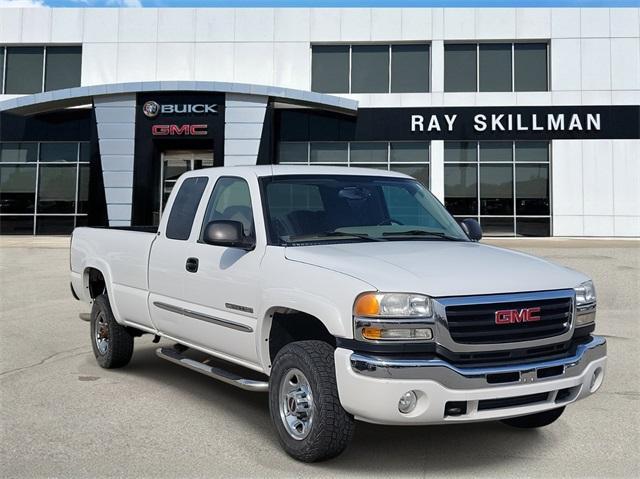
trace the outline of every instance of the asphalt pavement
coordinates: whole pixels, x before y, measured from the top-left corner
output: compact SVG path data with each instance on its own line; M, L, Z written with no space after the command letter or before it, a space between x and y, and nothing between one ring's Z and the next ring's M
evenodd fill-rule
M354 441L344 454L333 461L312 465L295 462L281 450L270 422L266 395L239 390L157 358L149 336L137 339L132 363L121 370L103 370L97 366L90 347L89 324L78 319L78 314L90 309L70 296L68 278L68 238L30 238L0 237L0 476L14 478L53 477L129 477L142 478L205 477L555 477L640 477L640 335L638 305L640 298L640 240L492 240L488 242L536 254L592 275L598 290L598 333L608 337L609 364L603 388L595 395L570 407L556 423L540 430L516 430L498 423L444 426L388 427L358 423Z

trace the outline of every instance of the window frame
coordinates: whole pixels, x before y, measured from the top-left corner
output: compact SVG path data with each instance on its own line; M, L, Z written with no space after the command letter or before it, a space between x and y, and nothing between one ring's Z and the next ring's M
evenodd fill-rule
M313 91L313 47L348 46L348 71L347 73L348 91L342 92L327 92L327 94L364 94L419 93L432 93L432 88L433 54L431 41L403 41L388 43L384 42L340 43L311 43L309 52L310 58L309 81L309 90ZM352 91L352 80L353 64L352 59L354 46L384 46L388 47L388 86L386 91L370 93L357 93ZM393 46L405 46L407 45L427 46L428 52L427 90L415 92L396 92L392 91L393 51ZM317 92L321 94L326 92Z
M79 206L80 201L79 197L80 189L80 169L83 167L91 168L91 163L90 158L84 161L81 153L84 147L90 147L90 141L2 141L0 144L0 149L4 143L15 144L35 144L35 161L29 162L0 162L0 165L32 165L36 172L34 187L34 206L33 211L25 213L0 213L0 222L3 217L30 217L32 220L32 235L38 235L38 222L39 218L48 217L72 217L74 222L74 228L86 224L89 213L80 211ZM75 204L74 211L69 213L44 213L38 212L40 173L41 166L48 166L50 165L62 165L75 166L76 172L75 194L74 199ZM77 146L77 156L75 161L60 161L40 162L40 155L41 145L44 143L75 143Z
M472 41L463 40L457 41L444 41L444 49L446 50L447 45L475 45L476 57L476 73L475 90L465 91L447 91L446 85L442 85L444 93L520 93L543 92L552 92L550 67L551 43L550 39L532 40L523 40L494 40ZM506 91L498 91L480 90L480 45L486 45L489 44L511 44L511 89ZM546 48L546 90L515 90L515 44L544 44ZM446 62L446 53L443 57L443 72L446 67L444 62Z
M44 45L40 44L31 45L19 44L4 44L0 45L0 49L4 53L2 61L2 67L0 70L0 95L10 94L22 95L26 93L7 93L6 90L7 66L8 49L25 47L32 48L42 48L43 57L42 68L42 74L40 91L32 94L42 93L45 92L47 66L47 47L55 48L58 47L76 47L79 49L80 59L80 70L79 74L81 80L82 74L82 61L83 45L75 43L49 44ZM75 88L70 86L64 88ZM81 82L78 86L82 86Z
M221 180L228 179L241 180L246 184L249 195L249 202L251 206L251 220L253 225L251 235L245 236L257 242L256 226L253 202L253 197L251 193L251 187L248 181L243 177L232 175L225 175L223 176L219 176L215 181L203 212L200 229L196 242L200 244L205 244L209 246L215 246L204 242L203 237L206 226L205 222L207 221L208 212L214 198L215 191Z
M432 164L432 148L431 141L427 140L376 140L350 141L352 140L329 142L330 143L347 143L347 162L311 162L311 143L327 143L327 141L283 141L277 142L275 155L274 164L283 164L313 166L321 166L325 165L351 167L371 168L375 166L385 166L387 171L394 171L391 166L426 166L428 169L428 180L426 184L422 184L428 189L431 190ZM352 143L386 143L386 161L382 162L366 163L352 162L351 156ZM394 162L391 161L391 143L397 144L403 143L425 144L427 146L426 153L426 161L422 162L410 162L406 161ZM279 151L279 147L280 143L294 143L307 145L307 156L305 161L291 162L280 162Z
M495 219L510 218L513 223L512 234L508 236L502 235L488 235L498 237L518 237L517 224L518 219L548 219L550 237L553 233L553 193L552 164L553 154L552 149L553 143L549 140L522 140L523 143L545 143L547 147L547 156L545 161L517 161L516 146L519 140L510 140L512 150L511 161L480 161L481 143L504 142L504 140L483 140L481 141L452 141L448 143L464 143L475 144L475 159L464 161L444 161L444 165L476 165L476 197L477 207L475 213L466 215L450 213L457 219L474 218L482 223L482 218ZM549 201L549 213L544 215L517 214L517 179L516 170L519 165L547 165ZM486 165L509 165L512 169L512 175L513 213L508 215L491 215L481 214L482 207L481 202L481 168ZM446 193L444 199L446 205Z

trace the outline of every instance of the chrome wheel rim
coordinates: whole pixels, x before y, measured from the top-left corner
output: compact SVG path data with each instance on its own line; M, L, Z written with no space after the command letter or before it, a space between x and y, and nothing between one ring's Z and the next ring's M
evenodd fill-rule
M280 384L279 395L279 404L280 416L286 431L293 438L297 440L302 440L308 436L312 426L314 414L314 405L313 396L310 384L307 378L299 369L294 368L287 371Z
M103 313L102 312L98 314L96 319L95 332L95 342L99 353L103 356L107 352L110 344L109 329L108 325Z

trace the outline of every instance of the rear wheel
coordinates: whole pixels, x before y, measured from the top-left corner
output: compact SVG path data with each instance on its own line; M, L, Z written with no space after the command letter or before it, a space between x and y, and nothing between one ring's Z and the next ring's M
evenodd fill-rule
M562 414L565 408L564 406L559 408L529 415L511 418L502 420L503 423L516 428L535 428L547 426L557 420Z
M320 341L300 341L288 344L279 351L274 361L269 386L269 400L271 417L277 431L280 442L288 454L300 461L313 462L324 460L337 456L345 449L353 436L354 428L354 418L343 409L339 400L335 376L334 349L327 343Z
M93 350L97 361L100 366L107 369L123 367L128 364L132 356L134 339L127 329L116 322L106 294L102 294L95 298L91 313L91 338Z

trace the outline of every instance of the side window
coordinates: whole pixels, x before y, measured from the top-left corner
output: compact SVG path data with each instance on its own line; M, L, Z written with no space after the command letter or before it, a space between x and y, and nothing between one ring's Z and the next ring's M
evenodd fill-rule
M205 214L202 231L209 222L221 220L230 220L242 222L245 236L254 237L254 228L253 217L249 187L245 180L239 178L227 177L223 177L217 181L214 188Z
M179 240L188 240L196 212L206 186L208 181L207 177L194 177L187 179L183 182L172 206L167 224L166 233L167 238Z

